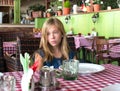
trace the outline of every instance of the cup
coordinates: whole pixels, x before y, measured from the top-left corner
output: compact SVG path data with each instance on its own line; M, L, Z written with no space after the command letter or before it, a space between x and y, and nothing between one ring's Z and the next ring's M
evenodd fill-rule
M77 60L72 59L70 60L63 60L63 68L62 66L63 70L62 75L64 80L77 80L78 76L78 69L79 65L78 67L79 61Z
M2 75L4 76L0 76L0 91L9 91L7 90L11 91L15 91L15 89L16 81L14 77L12 76Z

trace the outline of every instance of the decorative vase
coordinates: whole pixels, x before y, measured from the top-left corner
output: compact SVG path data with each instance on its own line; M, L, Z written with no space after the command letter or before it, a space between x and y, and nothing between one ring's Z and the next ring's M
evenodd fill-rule
M99 12L100 10L100 5L99 4L95 4L93 5L94 11L95 12Z
M93 8L90 6L86 6L87 12L93 12Z

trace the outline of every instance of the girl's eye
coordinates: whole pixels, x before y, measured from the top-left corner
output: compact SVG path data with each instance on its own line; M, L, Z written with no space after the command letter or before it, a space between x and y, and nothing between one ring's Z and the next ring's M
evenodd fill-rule
M58 34L58 31L53 32L56 34Z

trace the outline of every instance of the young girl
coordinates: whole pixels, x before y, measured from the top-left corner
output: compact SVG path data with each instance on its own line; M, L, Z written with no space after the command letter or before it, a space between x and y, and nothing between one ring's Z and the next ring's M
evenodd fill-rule
M40 49L36 51L35 50L34 56L35 61L38 61L39 64L37 69L39 69L37 70L41 69L41 67L46 65L47 66L53 66L55 68L59 68L60 65L62 65L62 61L66 59L76 59L75 53L72 51L70 49L67 42L67 39L63 24L62 23L59 19L55 18L50 18L43 24L42 33L40 44Z

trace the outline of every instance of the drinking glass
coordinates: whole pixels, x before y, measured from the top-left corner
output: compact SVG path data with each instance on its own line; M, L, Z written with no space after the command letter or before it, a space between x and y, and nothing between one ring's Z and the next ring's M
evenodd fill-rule
M66 80L76 80L78 76L78 67L79 61L77 60L72 59L70 60L64 60L63 63L63 73L62 71L63 79Z
M4 76L0 76L0 91L15 91L15 85L16 81L14 77L12 76L2 75Z

